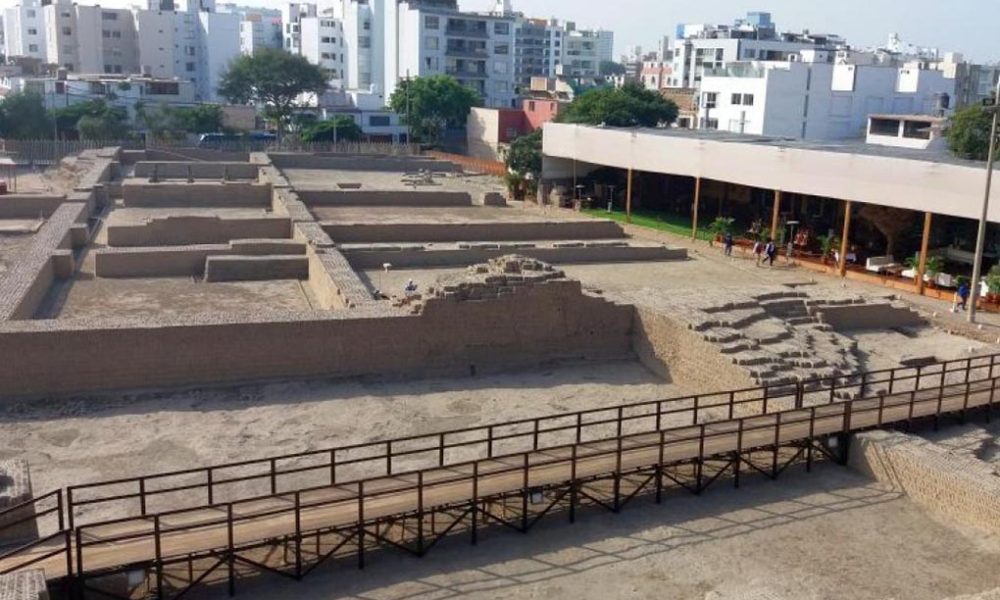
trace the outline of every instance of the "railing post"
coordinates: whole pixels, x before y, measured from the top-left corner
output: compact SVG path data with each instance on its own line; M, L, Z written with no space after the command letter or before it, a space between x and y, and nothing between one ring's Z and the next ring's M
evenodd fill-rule
M424 471L418 471L417 494L417 518L418 522L417 539L417 553L420 557L424 555Z
M228 548L227 562L228 570L228 592L230 596L235 596L235 555L234 524L233 505L231 502L227 504L227 526Z
M569 513L569 519L570 523L575 523L576 510L578 489L576 480L577 476L577 462L578 446L574 444L571 448L570 500Z
M158 600L163 600L164 595L163 584L163 569L161 539L161 527L159 515L154 515L154 539L155 567L157 583L156 584L156 596Z
M728 415L728 419L731 420L733 419L735 406L735 391L731 391L729 394Z
M393 456L392 447L392 442L390 439L386 444L386 467L387 475L393 475L392 460Z
M617 419L616 434L619 438L622 436L623 428L623 407L619 406L617 410Z
M494 445L494 428L491 424L488 428L488 444L487 448L488 450L487 455L488 459L493 457Z
M140 512L141 516L145 516L147 513L146 496L145 481L145 477L140 477L139 480Z
M365 565L364 548L365 527L364 526L365 519L364 514L364 480L358 482L358 504L357 508L358 514L357 529L358 527L357 536L358 540L357 557L359 569L364 569Z
M699 434L699 442L698 459L696 467L696 486L695 493L700 495L703 490L703 475L704 453L706 430L706 425L701 423Z
M207 497L208 505L214 505L213 475L213 470L210 466L206 471L207 475Z
M656 411L655 430L658 431L662 428L662 401L656 401ZM697 420L697 405L695 405L695 420Z
M655 474L656 478L655 485L656 483L656 503L659 504L662 502L662 495L663 483L662 479L665 448L665 430L659 430L659 441L657 466Z
M70 583L70 590L73 590L73 584L75 581L75 575L73 567L72 537L73 533L71 529L66 529L63 531L64 537L64 542L67 578ZM73 598L72 593L70 593L70 598Z
M537 451L539 447L539 440L540 418L535 418L533 425L533 450Z
M576 444L580 444L582 441L582 413L578 411L577 415L576 424Z
M765 385L763 389L764 391L762 406L762 414L768 414L769 394L769 386Z
M445 462L445 433L442 432L439 437L439 466L444 466Z
M877 423L878 427L882 427L883 423L884 406L885 400L885 394L880 392L879 396L878 417Z
M530 462L528 453L523 453L523 483L522 506L522 522L521 533L527 533L528 521L528 504L530 480L529 469L530 471Z
M918 390L920 389L920 385L921 381L923 367L922 365L917 367L917 371L915 385L915 389Z
M737 441L737 445L734 463L734 486L739 489L740 479L740 469L742 458L742 447L744 424L744 420L742 417L738 422Z
M809 430L806 468L807 472L811 472L811 470L813 459L813 452L815 432L815 425L816 407L812 406L810 409L810 415Z
M623 444L623 439L620 434L617 438L616 458L616 462L613 487L614 498L613 501L613 512L618 513L620 510L620 497Z
M270 484L271 494L273 495L277 494L277 482L276 478L277 476L276 472L277 470L276 459L272 458L269 462L270 462Z
M776 412L776 420L774 440L772 459L772 479L776 479L778 474L778 450L780 442L780 438L782 419L782 412Z
M943 366L939 385L936 411L934 417L934 429L936 432L939 428L939 422L942 409L944 391L946 380L946 367Z
M475 461L473 465L472 498L471 517L471 543L475 546L477 543L478 508L479 498L478 488L479 470L479 461Z
M65 531L65 521L64 510L63 493L61 489L56 491L57 505L57 511L58 527L59 531Z
M836 384L836 377L831 377L830 383L829 398L829 404L833 404L835 401L835 395L837 387Z
M969 398L971 394L971 383L967 381L965 387L965 392L963 401L963 405L961 415L961 420L963 424L966 422L967 410L968 408Z
M301 580L303 576L302 571L302 554L301 550L302 544L301 515L301 491L295 491L295 538L296 542L295 557L295 571L297 580Z
M74 529L74 523L75 519L74 514L73 487L71 486L66 489L67 497L66 513L68 529Z
M892 395L894 391L894 385L896 373L896 369L895 368L890 371L889 392L888 390L889 395Z
M996 386L996 379L991 377L991 381L989 401L986 407L986 422L990 423L991 418L991 414L993 410ZM991 369L992 372L992 366Z
M75 544L76 550L75 554L76 558L76 576L78 580L78 587L79 597L83 599L84 593L85 577L83 554L82 532L82 528L77 528L75 531Z
M698 425L698 420L700 409L700 396L696 395L694 397L692 424L693 425Z

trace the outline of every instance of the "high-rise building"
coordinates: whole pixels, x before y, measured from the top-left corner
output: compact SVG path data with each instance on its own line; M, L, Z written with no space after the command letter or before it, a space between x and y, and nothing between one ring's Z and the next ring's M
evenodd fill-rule
M234 4L217 4L217 12L235 14L240 17L240 44L241 52L245 55L251 55L264 48L279 49L283 47L284 39L281 10L242 6Z
M42 0L22 0L19 4L3 9L3 16L5 33L4 40L4 54L8 57L22 56L35 58L45 61L47 52L46 33Z
M74 3L70 0L59 0L43 7L46 35L46 62L60 66L68 71L77 73L132 74L140 72L140 50L138 45L136 24L132 11L128 9L112 9Z

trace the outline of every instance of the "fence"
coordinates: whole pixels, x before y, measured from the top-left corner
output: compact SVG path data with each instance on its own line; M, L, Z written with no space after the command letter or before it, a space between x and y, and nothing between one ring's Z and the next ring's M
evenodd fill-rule
M435 151L430 151L426 153L435 158L449 161L462 166L464 170L502 177L508 173L505 163L475 158L464 155L453 154Z

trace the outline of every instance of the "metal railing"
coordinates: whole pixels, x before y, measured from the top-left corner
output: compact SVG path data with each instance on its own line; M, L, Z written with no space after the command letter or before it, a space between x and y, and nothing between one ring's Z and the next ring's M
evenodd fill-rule
M71 531L66 527L63 490L55 490L44 495L7 507L0 511L0 538L6 537L14 528L30 523L36 527L40 520L53 515L57 521L56 531L12 548L0 548L0 557L8 556L27 555L31 557L0 571L0 575L31 567L58 555L65 553L67 558L67 570L71 573L71 565L69 565L69 553L71 545ZM39 554L32 552L33 549L47 547L53 540L60 540L61 544ZM43 508L47 504L51 504L52 499L56 502L51 507Z
M742 414L765 414L811 404L834 404L840 395L864 396L864 390L884 386L887 394L930 386L943 388L950 376L966 383L976 370L992 371L1000 354L934 363L915 367L900 367L842 377L818 378L779 388L767 386L641 402L404 437L194 468L71 486L67 488L67 520L71 528L77 523L77 509L128 502L140 517L150 512L152 502L172 494L168 504L186 503L189 507L210 506L225 496L240 493L236 486L245 484L272 495L317 485L335 485L360 479L396 475L423 466L442 467L470 452L486 459L512 452L545 450L568 441L582 443L615 438L628 433L647 433L669 427L715 420L730 420Z

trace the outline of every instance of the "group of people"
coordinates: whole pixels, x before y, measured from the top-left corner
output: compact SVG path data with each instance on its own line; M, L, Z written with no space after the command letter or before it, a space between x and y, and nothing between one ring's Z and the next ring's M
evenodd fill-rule
M766 263L769 267L773 265L777 252L777 247L773 239L769 238L765 242L760 240L754 242L753 250L756 266Z

